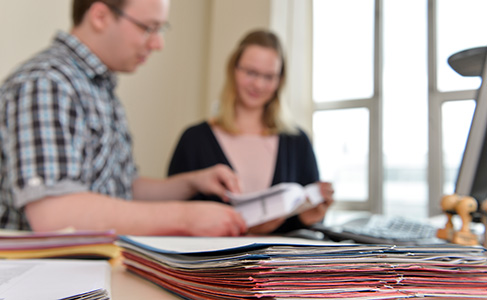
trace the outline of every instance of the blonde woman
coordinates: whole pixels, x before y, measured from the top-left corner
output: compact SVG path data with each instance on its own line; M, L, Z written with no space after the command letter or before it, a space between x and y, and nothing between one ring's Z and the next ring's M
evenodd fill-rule
M261 190L282 182L296 182L304 185L319 181L319 176L315 156L310 142L305 133L294 125L292 121L284 116L280 93L285 81L286 69L283 51L278 36L264 29L251 32L244 37L230 57L226 71L227 79L221 95L219 110L216 117L186 129L177 145L171 161L168 174L172 175L184 172L201 169L218 164L228 165L238 174L243 192L251 192ZM328 207L333 203L333 190L331 184L323 182L320 186L325 201L314 208L287 219L278 219L249 229L251 233L264 234L276 232L284 232L307 227L322 220ZM198 194L193 199L223 201L219 197Z

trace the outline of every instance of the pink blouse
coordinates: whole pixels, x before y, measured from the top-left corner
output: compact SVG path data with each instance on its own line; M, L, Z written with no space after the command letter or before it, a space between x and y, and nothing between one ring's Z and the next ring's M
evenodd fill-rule
M247 134L233 135L226 132L217 127L212 126L213 131L225 155L238 175L242 185L242 192L252 192L262 190L267 188L271 185L275 169L275 165L277 157L278 143L278 135L261 135Z

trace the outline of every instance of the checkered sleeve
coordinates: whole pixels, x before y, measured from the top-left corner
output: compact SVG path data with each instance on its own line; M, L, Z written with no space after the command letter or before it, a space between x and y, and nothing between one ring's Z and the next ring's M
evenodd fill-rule
M33 79L26 81L19 85L15 97L18 101L10 101L7 112L10 135L13 139L9 146L10 178L13 185L15 206L20 207L31 201L47 196L59 195L68 192L87 191L88 186L80 182L80 173L82 158L82 146L78 137L82 134L83 129L82 112L73 104L73 93L65 83L43 76L37 76Z

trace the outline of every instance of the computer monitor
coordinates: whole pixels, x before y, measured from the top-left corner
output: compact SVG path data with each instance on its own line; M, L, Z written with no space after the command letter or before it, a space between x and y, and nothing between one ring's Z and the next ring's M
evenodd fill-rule
M482 80L476 96L476 105L458 175L455 188L455 193L462 196L472 196L480 203L487 198L487 94L487 71L486 62L487 47L478 47L461 51L452 55L448 60L449 65L457 72L464 76L481 76Z

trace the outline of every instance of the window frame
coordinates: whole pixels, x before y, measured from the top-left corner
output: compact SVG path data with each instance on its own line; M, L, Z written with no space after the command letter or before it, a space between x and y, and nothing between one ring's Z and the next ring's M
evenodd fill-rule
M383 77L382 64L383 34L382 30L383 24L383 0L375 0L374 36L373 95L369 98L334 101L318 102L313 101L313 110L311 116L314 112L330 110L357 108L367 108L370 114L369 121L369 142L368 199L362 202L343 199L338 200L332 209L353 211L364 210L374 213L383 213L385 205L383 193L384 185L383 136L383 102L382 87ZM427 0L427 40L428 104L428 146L427 177L428 197L427 202L428 216L434 216L442 213L440 203L444 188L444 177L442 129L442 105L449 101L462 101L476 98L476 90L444 91L438 90L437 81L438 68L437 63L437 0Z
M383 76L381 63L382 49L382 31L381 27L382 21L382 0L375 0L374 21L374 28L373 55L374 59L373 68L373 93L371 97L367 98L334 101L316 102L313 99L314 107L313 112L344 109L359 108L366 108L369 112L369 135L368 180L368 196L366 201L356 201L343 199L335 202L334 209L341 210L365 210L374 213L383 213L383 178L382 123L383 118L382 101L382 80Z
M452 101L460 101L472 99L476 100L476 96L477 90L441 91L438 88L437 79L438 75L437 56L437 0L428 0L428 50L428 82L429 86L428 95L428 117L429 115L428 130L429 134L428 139L428 195L429 199L428 204L428 215L433 216L442 213L440 203L444 188L444 174L443 153L442 144L443 146L442 127L442 105L447 102Z

